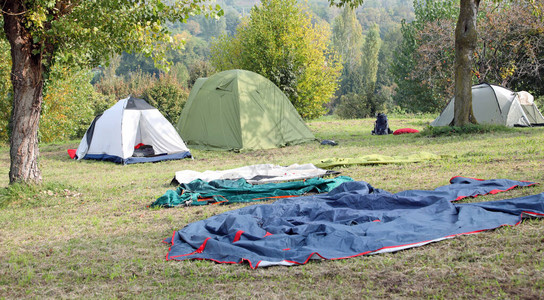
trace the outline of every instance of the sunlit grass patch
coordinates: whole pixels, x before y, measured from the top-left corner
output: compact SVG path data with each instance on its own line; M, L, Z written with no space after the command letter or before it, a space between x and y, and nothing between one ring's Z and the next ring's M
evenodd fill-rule
M446 136L460 135L471 134L481 134L501 132L511 132L516 129L509 127L501 125L475 124L469 124L464 126L439 126L435 127L431 126L426 126L425 129L420 132L420 136L427 136L431 137Z

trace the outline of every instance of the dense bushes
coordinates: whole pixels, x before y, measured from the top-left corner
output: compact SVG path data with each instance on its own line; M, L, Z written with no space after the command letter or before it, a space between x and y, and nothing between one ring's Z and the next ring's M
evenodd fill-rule
M0 38L0 142L7 142L9 138L9 122L11 115L11 110L12 104L11 100L12 94L12 88L10 80L11 67L10 50L8 42Z
M95 115L102 113L117 101L131 95L145 99L153 106L158 108L165 117L172 123L176 122L187 99L189 92L177 78L174 72L162 74L157 77L141 72L136 72L122 77L116 76L113 68L108 68L98 71L92 72L88 70L70 69L60 65L52 68L45 85L39 131L40 142L55 142L81 138L85 132ZM9 121L11 117L12 93L10 78L10 69L9 45L0 39L0 143L7 143L9 139ZM91 83L94 73L101 73L94 86Z
M149 104L155 107L172 123L176 123L179 116L188 97L189 92L177 78L176 73L161 73L158 77L142 72L134 72L122 77L114 75L115 72L111 72L109 69L104 70L102 76L95 86L97 91L106 97L106 99L115 99L115 101L107 101L100 106L94 113L99 114L112 105L116 101L127 97L130 95L146 100Z
M158 79L153 81L144 91L142 97L151 105L158 108L168 121L174 124L177 122L189 94L188 90L177 84L175 76L165 74L167 75L161 75Z
M49 142L65 140L81 137L94 117L94 109L93 105L96 99L100 97L94 90L93 86L90 83L91 76L90 72L81 70L74 70L62 67L58 67L53 69L47 82L44 94L39 131L40 142Z

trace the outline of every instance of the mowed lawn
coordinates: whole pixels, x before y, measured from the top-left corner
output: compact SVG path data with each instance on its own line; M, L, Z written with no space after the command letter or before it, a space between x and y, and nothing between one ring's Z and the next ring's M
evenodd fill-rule
M315 143L270 150L241 153L192 151L196 159L124 166L108 163L70 160L65 150L77 147L78 142L41 145L40 165L45 183L37 189L23 188L8 188L9 150L5 145L0 151L0 299L39 298L220 298L259 298L263 299L308 298L356 299L365 298L522 298L531 299L544 298L544 219L526 219L520 225L451 239L399 252L332 261L317 261L301 266L250 269L247 264L218 264L208 261L164 261L168 246L160 242L189 223L244 206L234 205L149 209L148 205L167 190L176 170L190 169L198 171L219 170L260 163L280 164L309 163L328 157L355 157L369 154L406 155L424 151L446 156L441 160L409 164L340 167L334 169L357 180L367 181L375 187L394 192L410 189L432 189L447 184L450 178L458 175L485 179L504 178L544 183L544 128L521 128L491 133L428 137L416 135L371 136L374 119L340 120L325 118L308 124L318 139L332 139L340 144L334 147ZM392 130L407 127L423 130L432 117L389 116ZM533 187L512 190L501 194L463 200L467 202L496 200L544 192L544 186L540 184Z

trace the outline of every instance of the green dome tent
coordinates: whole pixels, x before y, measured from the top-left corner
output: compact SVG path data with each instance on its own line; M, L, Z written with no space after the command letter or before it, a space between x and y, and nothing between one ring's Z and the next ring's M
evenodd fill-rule
M283 92L269 80L256 73L243 70L230 70L218 73L208 78L200 78L195 82L176 126L177 130L187 144L199 149L216 150L251 150L276 148L288 145L293 145L315 140L314 136Z

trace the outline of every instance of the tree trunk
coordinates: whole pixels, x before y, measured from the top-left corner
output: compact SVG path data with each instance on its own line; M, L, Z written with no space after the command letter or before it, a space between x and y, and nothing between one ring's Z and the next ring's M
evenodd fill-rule
M23 1L0 1L3 5L4 30L11 47L12 69L11 78L14 94L12 112L12 130L10 138L10 156L11 162L9 176L10 183L21 182L32 184L40 183L42 179L38 164L39 149L38 144L38 130L41 107L43 96L43 68L40 54L31 53L37 46L33 44L31 35L24 26L24 12Z
M476 48L477 38L476 21L480 0L461 0L460 5L460 12L455 32L455 52L456 56L455 65L455 91L454 114L454 126L462 126L471 123L476 123L473 113L472 104L472 76L473 54Z

